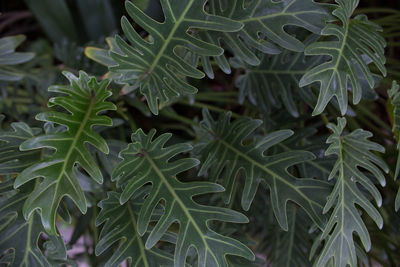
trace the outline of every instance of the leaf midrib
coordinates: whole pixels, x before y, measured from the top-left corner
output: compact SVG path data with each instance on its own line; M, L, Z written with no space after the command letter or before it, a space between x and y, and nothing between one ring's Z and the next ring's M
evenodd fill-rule
M31 239L32 226L33 224L32 222L35 215L34 213L29 219L28 222L28 227L27 236L26 245L27 243L26 249L24 255L23 261L21 262L20 266L23 266L24 262L26 262L29 255Z
M180 17L179 17L177 21L170 6L169 7L172 15L175 22L173 27L170 32L167 38L158 53L148 71L148 73L152 73L154 69L163 55L170 42L175 34L176 30L177 30L184 19L187 13L190 9L192 5L195 0L190 0L190 1L186 6Z
M206 240L203 235L203 233L190 213L181 199L176 193L174 189L169 183L167 179L152 159L147 153L144 153L146 159L150 164L160 178L162 182L167 188L168 190L172 195L177 203L179 204L181 208L184 212L186 216L199 234L200 238L201 238L206 249L213 256L215 260L217 260L213 252L208 245L207 241Z
M145 267L150 267L149 263L148 263L146 255L144 246L142 241L140 237L138 236L137 237L137 242L139 246L140 252L141 256L142 254L143 262ZM133 231L138 235L137 230L138 229L135 217L131 208L129 201L126 204L129 212L130 218L131 221L134 228Z
M246 23L255 21L259 21L261 22L263 20L281 16L290 16L295 17L298 15L313 13L323 14L327 14L323 12L318 12L307 10L309 11L294 12L286 13L282 12L273 14L256 17L251 17L246 19L240 20L237 21L241 22L245 24Z
M250 157L239 150L232 146L224 140L220 138L217 140L234 152L252 164L255 165L269 174L275 179L276 179L284 183L290 187L294 190L305 199L307 199L309 203L313 203L317 205L318 206L322 207L320 203L313 201L307 197L304 193L299 190L290 183L284 179L283 179L278 175L274 172L267 168L266 168L261 164L251 158Z
M66 172L66 168L68 163L69 163L72 153L75 148L76 144L80 138L81 135L91 115L95 98L96 97L90 97L90 101L89 106L80 125L76 134L72 140L72 142L70 147L64 159L64 162L59 173L59 175L56 180L57 181L56 185L55 192L53 195L53 199L51 203L52 205L55 201L55 199L57 195L58 189L60 183L58 182ZM69 176L66 177L69 179Z

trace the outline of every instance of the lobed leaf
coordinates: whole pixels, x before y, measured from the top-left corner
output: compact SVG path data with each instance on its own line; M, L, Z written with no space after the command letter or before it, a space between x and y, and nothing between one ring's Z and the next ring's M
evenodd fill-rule
M321 62L322 56L307 57L302 53L294 53L286 50L279 55L271 56L264 55L259 66L253 67L246 64L238 58L231 59L231 65L236 68L243 68L245 73L237 77L235 84L239 89L239 103L243 103L247 96L250 102L263 112L270 113L273 108L280 108L283 106L293 117L298 117L299 115L295 100L300 98L306 101L315 98L308 88L301 88L298 86L301 76ZM315 37L309 39L310 43Z
M244 215L229 209L200 205L194 201L193 197L216 192L220 192L224 189L217 184L206 182L192 182L182 183L175 176L199 164L196 159L186 158L171 160L178 155L191 150L191 145L183 143L165 147L166 142L170 139L171 134L164 134L154 139L155 130L150 131L148 135L144 134L142 130L138 130L132 137L132 142L125 150L121 151L122 162L116 167L113 177L124 188L120 198L120 203L125 203L145 185L151 184L151 188L140 210L137 222L138 233L143 236L146 232L155 207L162 201L164 208L164 212L151 231L145 243L146 250L152 248L164 235L170 226L176 222L180 225L175 249L174 262L176 267L184 266L189 248L195 248L198 256L198 266L228 266L225 255L234 255L253 260L255 256L246 246L234 239L218 234L209 227L209 221L219 221L239 223L249 222Z
M17 176L14 186L18 188L24 184L36 178L43 178L26 201L24 207L24 215L27 219L36 209L40 209L41 219L46 230L51 234L55 234L55 221L57 208L64 196L68 196L77 206L81 212L85 213L87 209L86 200L73 168L77 162L97 183L102 183L103 179L102 174L85 145L89 143L104 153L108 153L109 149L104 139L92 129L94 125L112 126L112 121L109 117L99 114L109 110L114 110L116 105L105 101L111 94L107 89L109 79L98 83L94 77L89 77L85 72L80 72L80 77L75 77L72 73L64 72L65 76L69 79L71 85L50 87L49 91L66 95L49 99L49 107L58 106L64 108L69 114L56 111L51 111L38 114L35 119L43 121L50 122L67 127L66 131L47 134L32 138L21 144L20 148L23 152L43 148L50 148L55 150L54 154L27 168Z
M342 115L346 114L348 103L348 91L350 87L353 95L353 103L358 104L362 96L362 86L361 79L365 78L368 88L373 89L375 85L374 75L370 70L368 65L373 62L383 76L386 76L386 69L384 65L386 60L384 55L386 43L385 39L378 33L382 31L380 26L368 20L365 15L359 15L351 19L351 17L356 7L358 6L359 0L335 0L338 4L333 15L339 19L341 25L338 25L336 21L329 24L322 30L321 35L337 39L333 40L321 41L310 44L305 50L305 55L324 55L329 56L331 60L321 64L308 71L299 82L301 87L317 82L320 83L320 92L317 103L314 110L313 115L321 114L333 97L337 98Z
M361 170L368 171L383 187L385 184L385 179L381 169L388 173L388 167L382 160L373 153L375 151L383 153L385 148L367 139L373 136L370 132L358 129L346 135L343 132L346 125L346 118L338 118L338 125L330 123L327 127L334 133L326 140L329 146L324 155L336 155L338 158L331 172L329 179L336 179L335 185L324 208L324 214L333 208L333 211L320 239L326 241L323 249L315 265L318 266L324 266L333 257L335 266L357 266L356 246L353 237L353 233L357 233L366 251L369 251L371 244L370 236L360 214L358 207L362 208L375 222L379 228L383 228L383 220L377 209L372 204L366 195L361 191L359 186L363 187L376 202L379 207L382 203L382 198L380 193L367 174Z
M205 76L202 72L179 56L177 50L182 47L198 55L207 56L219 56L225 51L220 47L192 36L189 31L199 29L206 30L225 31L229 32L238 30L242 27L241 23L222 17L209 14L204 11L207 0L162 0L161 2L165 18L164 22L160 23L146 15L143 11L134 4L128 1L126 3L126 9L131 18L150 35L149 40L143 39L124 16L121 20L122 29L131 46L119 36L115 37L116 44L122 53L110 51L110 56L117 64L110 67L110 71L120 75L120 82L128 83L134 88L140 88L140 92L145 96L151 112L158 115L158 103L165 103L171 99L181 95L197 93L197 89L185 81L185 77L200 79Z
M304 45L299 36L289 33L288 29L291 27L296 30L303 29L316 34L320 34L321 30L325 26L325 22L331 18L329 5L318 3L312 0L269 0L261 1L233 0L229 1L223 0L209 0L210 13L217 15L226 17L243 24L243 28L235 32L217 31L200 31L199 34L204 41L211 42L216 45L225 44L233 53L237 57L242 61L250 65L258 66L261 62L254 52L254 49L267 54L279 54L282 50L282 48L301 53L304 49ZM229 64L223 55L214 57L221 69L228 73L230 72ZM202 56L203 65L210 65L209 58Z
M137 230L138 221L137 217L144 199L140 199L140 195L136 196L122 205L120 203L121 194L116 192L108 192L107 198L101 201L98 206L102 209L96 220L97 227L105 222L100 235L100 240L96 247L96 255L102 254L105 250L109 248L115 243L119 241L119 247L114 253L112 257L106 262L106 266L117 267L126 259L130 259L131 265L136 266L154 267L163 266L173 266L174 261L173 256L155 247L146 250L144 243L144 237L140 236Z
M268 149L290 137L294 133L290 130L284 130L273 132L265 136L259 141L244 145L252 133L261 125L261 121L243 117L231 122L230 113L215 121L207 110L203 110L203 120L200 125L210 134L202 140L201 157L203 163L198 175L208 174L214 179L220 179L227 190L227 202L229 203L237 175L242 173L245 178L241 203L245 211L249 209L261 180L265 181L270 188L272 208L279 223L283 229L288 230L288 224L286 208L288 201L292 201L301 206L318 226L322 227L324 219L322 215L322 205L329 189L329 184L316 179L298 178L289 173L288 168L300 163L314 159L314 154L304 151L289 151L267 156L264 154Z

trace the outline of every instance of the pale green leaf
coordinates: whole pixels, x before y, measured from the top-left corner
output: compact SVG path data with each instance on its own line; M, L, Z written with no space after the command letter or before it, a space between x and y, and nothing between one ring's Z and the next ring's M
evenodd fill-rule
M170 160L182 153L190 151L191 145L183 143L165 147L166 142L170 139L171 134L164 134L153 140L156 131L152 130L147 136L141 129L131 136L133 143L129 144L127 148L121 152L122 161L115 171L113 176L124 189L120 199L121 203L125 203L143 186L150 183L152 186L141 208L137 221L137 227L140 235L144 235L149 226L150 219L154 209L160 202L164 203L164 212L156 223L145 243L147 249L152 248L163 236L171 225L176 221L179 225L179 231L176 243L174 259L176 267L184 267L189 247L195 247L198 257L198 266L204 267L209 266L215 266L228 267L225 255L236 255L252 260L255 255L244 245L236 240L217 233L210 228L209 221L221 221L239 223L249 222L245 216L232 210L218 207L201 205L194 201L192 197L201 195L223 191L222 187L216 184L207 182L192 182L182 183L175 176L199 164L197 160L189 158Z
M356 104L361 100L362 92L361 75L367 82L367 88L372 89L375 85L374 75L370 70L368 65L373 62L384 77L386 74L386 69L384 65L386 61L384 54L385 52L386 40L379 34L382 30L378 25L368 20L365 15L361 15L351 18L354 11L358 4L359 0L335 0L338 4L336 9L332 14L339 19L340 25L336 21L329 24L322 30L322 35L333 38L333 40L320 41L309 45L305 50L305 55L324 55L329 56L331 60L321 64L310 70L304 75L300 81L300 86L302 87L316 82L320 83L320 91L318 101L314 110L313 115L317 115L323 112L325 108L334 96L337 98L342 115L346 114L348 103L348 91L350 87L353 95L353 103Z
M112 126L112 121L109 117L99 114L109 110L114 110L115 106L111 102L104 101L112 94L107 89L109 79L98 83L94 77L89 77L85 72L80 72L79 78L65 71L64 75L70 80L70 85L50 87L49 91L65 95L49 99L49 107L60 106L70 113L51 111L38 114L35 118L41 121L51 122L68 127L66 131L47 134L32 138L21 144L20 149L24 151L28 151L43 148L50 148L55 150L54 154L31 166L18 175L14 186L17 188L35 178L43 178L26 201L24 207L25 218L29 217L35 210L39 208L44 227L50 233L55 234L55 220L57 208L62 199L67 196L76 204L81 212L85 213L87 209L86 200L81 187L78 182L74 168L77 162L97 183L102 183L103 179L102 174L86 147L87 144L91 144L104 153L108 153L109 149L104 139L92 129L94 125Z
M373 135L369 132L359 129L347 134L343 132L346 125L346 119L342 118L338 118L338 125L330 123L327 127L334 133L326 140L330 145L324 155L336 155L338 158L334 166L330 175L330 179L335 179L335 185L324 208L324 214L333 208L333 211L320 239L326 241L323 249L315 265L318 266L323 266L333 258L335 266L339 267L348 265L357 267L356 246L353 237L353 233L356 233L360 239L366 251L369 251L371 247L371 242L369 234L360 214L359 207L363 209L373 220L377 224L379 228L383 228L383 220L377 209L373 205L365 194L360 190L360 186L371 195L379 207L382 203L382 198L380 193L369 176L372 175L383 187L385 184L385 178L381 169L388 173L388 167L382 160L373 153L375 151L383 153L385 149L378 144L368 140Z

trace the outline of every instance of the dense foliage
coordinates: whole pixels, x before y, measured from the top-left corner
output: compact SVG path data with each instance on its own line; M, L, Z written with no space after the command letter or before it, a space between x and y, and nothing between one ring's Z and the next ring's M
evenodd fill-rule
M197 266L201 267L260 266L400 266L400 192L397 179L400 174L400 87L396 82L400 77L400 60L396 56L400 34L400 11L393 0L393 7L380 8L375 1L335 0L127 0L123 6L114 0L27 0L0 5L6 9L0 21L0 91L0 266L78 266L85 263L91 266Z

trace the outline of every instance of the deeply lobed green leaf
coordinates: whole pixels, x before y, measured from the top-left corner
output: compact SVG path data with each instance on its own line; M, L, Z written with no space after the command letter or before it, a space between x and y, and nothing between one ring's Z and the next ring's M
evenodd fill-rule
M228 46L235 56L248 64L255 66L261 64L254 52L254 48L266 54L277 54L281 52L281 48L288 49L292 51L301 52L304 50L304 45L299 37L288 32L288 28L292 27L297 30L301 28L316 34L319 34L325 25L325 21L330 20L329 6L315 2L312 0L281 0L277 1L271 0L259 1L237 0L225 1L227 0L210 0L210 12L214 14L226 17L241 23L245 26L237 32L229 32L223 31L217 32L211 31L201 32L202 39L213 43L217 45L222 42ZM223 56L215 58L217 62L224 70L225 64ZM202 61L206 62L205 57Z
M126 3L126 9L131 18L149 34L148 40L142 38L130 23L126 17L121 18L121 26L131 46L119 36L116 36L116 43L122 53L110 52L112 59L116 62L116 66L111 66L110 70L120 75L119 81L130 84L134 88L140 88L140 92L145 96L150 109L154 114L158 114L158 103L164 103L173 98L183 95L196 93L197 89L185 81L185 77L200 79L205 76L202 72L179 56L177 50L184 48L198 55L207 56L217 56L222 54L224 50L220 47L192 36L189 31L198 29L220 31L236 31L243 27L241 23L223 17L211 15L205 12L204 8L207 0L161 0L165 18L164 22L160 23L148 16L134 4L128 1Z
M369 251L371 244L369 233L361 217L359 207L363 209L375 222L381 229L383 225L383 219L377 210L372 204L366 195L360 189L360 185L373 198L379 207L382 203L382 198L380 193L369 176L372 175L383 187L385 184L385 178L381 169L388 173L388 168L385 162L383 161L373 153L375 151L383 153L385 148L367 139L372 137L372 133L359 129L347 134L343 134L346 124L346 119L342 118L338 118L338 125L330 123L327 127L334 133L326 140L330 145L324 155L336 155L338 158L333 168L329 178L337 180L335 185L324 208L324 214L333 208L333 211L320 239L326 241L323 249L315 265L318 266L323 266L328 263L331 258L334 258L334 263L336 267L348 265L357 267L356 246L353 237L353 233L357 233L366 251ZM364 170L370 173L368 174L364 173Z
M375 82L373 75L368 66L370 63L374 63L384 77L386 74L384 50L386 45L386 40L378 33L383 30L376 24L368 20L365 15L359 15L352 19L351 17L360 0L335 0L338 4L336 10L333 11L333 15L339 19L340 25L335 22L328 24L322 31L321 35L337 39L316 42L309 45L305 50L305 55L324 55L329 56L331 60L321 64L308 71L299 82L301 87L317 82L320 83L320 92L317 104L312 115L317 115L323 112L325 108L334 96L337 98L342 115L346 114L348 103L348 91L350 87L353 95L353 103L356 104L361 100L362 94L362 85L361 80L365 79L370 89L374 88Z
M115 192L108 192L107 197L98 204L102 209L96 220L96 226L105 222L100 235L100 240L96 247L96 255L102 254L105 250L109 248L116 242L120 241L119 247L114 253L112 257L107 261L106 266L117 267L126 259L130 259L132 266L156 267L163 266L173 266L174 262L173 256L155 247L148 249L144 247L145 237L140 236L137 229L138 219L137 217L143 203L143 194L136 194L134 198L121 205L120 200L122 194Z
M290 151L269 155L264 155L268 149L288 138L294 133L290 130L284 130L273 132L265 136L261 140L245 145L253 132L261 125L261 121L243 117L231 122L230 113L215 121L207 110L203 110L203 120L200 125L210 134L202 140L201 156L203 164L198 174L202 175L208 172L212 179L220 179L228 190L227 202L230 202L233 187L237 176L242 173L245 179L241 203L244 209L248 210L252 202L258 186L262 179L270 188L272 208L279 223L284 229L288 229L286 206L288 201L292 201L300 205L321 228L324 220L322 214L323 203L329 189L329 184L319 180L306 178L296 178L287 169L300 163L314 159L314 154L304 151Z
M86 200L81 187L78 182L74 169L76 162L96 181L102 183L102 174L86 147L88 142L104 153L108 153L108 146L104 139L94 131L93 125L112 126L111 118L99 114L115 108L114 104L104 101L112 94L107 89L109 79L98 83L94 77L89 77L85 72L80 72L79 78L65 71L64 75L70 80L70 85L49 87L49 91L66 95L49 99L49 107L58 106L64 108L69 114L56 111L51 111L38 114L35 118L42 121L50 122L67 127L65 131L33 137L21 144L20 148L23 152L43 148L50 148L55 150L54 154L27 168L17 176L14 186L18 188L29 181L36 178L43 178L24 204L24 214L27 219L36 209L40 209L41 219L46 230L51 234L55 233L55 223L56 211L61 200L67 195L75 203L83 214L87 209Z
M113 176L117 181L119 185L124 185L120 199L120 203L126 203L144 185L151 184L151 188L140 210L137 222L137 229L140 236L145 234L155 207L162 201L164 208L164 212L151 231L145 243L146 249L151 249L163 237L170 226L177 221L179 225L179 231L176 243L174 259L174 266L184 266L189 248L195 247L198 257L198 266L229 266L224 256L229 255L240 256L249 259L254 259L254 255L245 245L234 239L218 234L210 228L209 221L221 221L239 223L244 223L248 221L245 216L230 209L201 205L194 201L193 197L216 192L220 192L224 189L215 183L203 182L190 182L182 183L175 176L199 164L196 159L186 158L171 160L178 155L191 150L191 145L183 143L177 144L168 147L164 147L172 134L164 134L154 139L155 130L150 131L148 135L144 134L142 130L138 130L132 137L132 143L120 153L123 160L116 168Z

